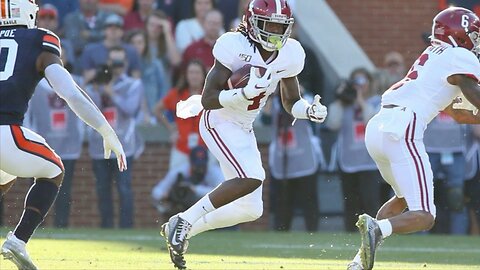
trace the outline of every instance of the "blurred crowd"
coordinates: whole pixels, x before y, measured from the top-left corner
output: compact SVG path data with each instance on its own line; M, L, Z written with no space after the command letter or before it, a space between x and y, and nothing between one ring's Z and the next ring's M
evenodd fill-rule
M136 127L140 125L163 125L169 132L172 147L169 162L169 171L152 190L152 201L161 214L169 215L183 210L224 180L218 165L206 149L198 130L199 117L180 119L175 115L176 103L201 92L207 72L213 64L212 48L217 38L225 32L237 28L249 0L68 0L38 0L40 7L38 15L38 27L49 29L60 36L63 50L62 59L79 86L86 91L116 131L124 147L129 166L127 171L117 172L115 159L103 159L102 141L98 134L83 126L66 105L54 92L46 81L40 81L30 106L26 126L43 135L65 162L65 178L55 205L55 227L68 227L70 198L75 162L79 158L83 140L87 141L94 174L102 227L130 228L134 226L132 172L136 160L142 153L145 144ZM318 175L324 173L339 174L344 202L344 228L348 231L355 231L356 215L366 212L373 216L380 205L394 195L382 179L364 144L365 123L380 109L381 93L406 75L407 67L400 52L390 52L385 55L383 66L374 72L360 67L352 71L349 77L341 81L336 89L325 89L322 67L312 48L304 46L307 62L299 78L304 97L335 91L335 99L329 104L329 115L325 124L314 126L307 121L299 120L292 126L292 117L283 110L278 97L271 98L261 117L260 124L272 127L269 161L273 223L275 230L290 230L297 207L305 218L305 229L316 232L319 220ZM465 234L477 228L480 221L480 184L479 155L480 127L456 124L448 115L440 114L427 129L425 140L436 182L438 218L437 232ZM117 187L120 201L118 206L113 206L112 185ZM335 134L335 144L322 143L326 134ZM113 212L119 213L119 225L114 224Z

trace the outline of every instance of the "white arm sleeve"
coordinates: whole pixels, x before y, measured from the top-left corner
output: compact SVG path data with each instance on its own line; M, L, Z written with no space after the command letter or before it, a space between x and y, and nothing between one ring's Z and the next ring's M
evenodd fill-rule
M78 87L69 73L65 68L58 64L51 64L45 70L45 76L56 93L67 102L69 106L76 115L86 123L98 131L103 136L107 135L107 132L113 131L103 115L93 102L89 98L87 94L85 93Z

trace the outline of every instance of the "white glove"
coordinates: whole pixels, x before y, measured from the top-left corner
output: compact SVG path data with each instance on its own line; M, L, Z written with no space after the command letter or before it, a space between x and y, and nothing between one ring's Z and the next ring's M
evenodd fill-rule
M272 71L270 67L266 70L265 74L262 76L258 75L260 74L258 67L251 67L249 80L247 84L243 89L242 87L242 93L247 100L251 99L259 95L260 93L265 92L265 89L269 87L271 83L272 79L271 75Z
M108 126L100 129L99 131L103 138L104 150L104 158L109 159L111 155L111 150L115 153L117 160L119 171L123 171L127 170L127 163L125 154L122 146L116 134L110 126Z
M308 108L307 113L309 120L315 122L319 123L323 123L324 122L327 115L327 107L320 103L320 101L321 97L319 95L315 95L314 100L311 106Z
M179 101L176 105L176 113L177 117L184 119L190 118L195 116L199 114L203 108L201 101L202 96L200 95L191 95L187 100L183 101Z
M460 95L460 96L456 98L456 100L460 99L460 102L457 102L452 105L453 109L462 109L472 111L473 114L477 116L478 110L479 109L469 102L463 94Z

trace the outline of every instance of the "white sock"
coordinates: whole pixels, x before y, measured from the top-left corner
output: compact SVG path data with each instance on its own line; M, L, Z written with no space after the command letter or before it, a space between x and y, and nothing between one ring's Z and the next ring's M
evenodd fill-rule
M256 207L251 205L243 203L237 200L216 209L205 215L194 223L187 237L189 239L194 236L205 231L232 226L237 224L251 221L255 220L259 217L252 215L252 207ZM261 205L258 207L262 207Z
M382 233L383 239L384 239L391 235L392 233L392 225L388 219L384 219L382 220L377 220L377 224L378 224Z
M215 208L212 204L209 198L209 195L207 194L187 210L179 214L179 216L193 225L195 223L203 216L212 211L216 209Z

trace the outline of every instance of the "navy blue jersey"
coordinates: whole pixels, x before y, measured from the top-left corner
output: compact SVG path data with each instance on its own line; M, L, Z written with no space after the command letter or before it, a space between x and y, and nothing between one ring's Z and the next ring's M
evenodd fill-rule
M36 62L39 55L44 51L51 52L60 57L61 48L59 38L50 31L42 29L28 29L24 27L14 26L8 27L0 27L0 125L22 125L24 115L27 110L29 101L37 84L43 77L43 73L38 72L36 66Z

